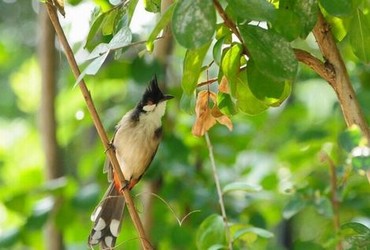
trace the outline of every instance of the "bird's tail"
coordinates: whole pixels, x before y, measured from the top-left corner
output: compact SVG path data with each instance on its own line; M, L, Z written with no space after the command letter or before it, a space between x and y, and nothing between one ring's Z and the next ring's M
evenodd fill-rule
M123 213L125 201L123 196L119 194L115 187L114 183L112 182L109 187L104 196L102 200L92 214L90 219L95 223L88 238L88 243L90 246L95 245L100 243L102 249L110 249L114 248L117 237L121 227Z

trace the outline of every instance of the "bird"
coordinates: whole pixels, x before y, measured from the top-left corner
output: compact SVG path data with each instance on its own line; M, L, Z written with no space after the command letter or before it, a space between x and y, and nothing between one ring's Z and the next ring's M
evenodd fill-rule
M158 85L157 78L155 75L150 81L141 99L134 108L126 113L122 118L116 127L116 131L111 142L111 146L114 150L122 172L125 179L125 183L120 183L116 173L110 164L105 164L104 171L108 176L108 180L110 184L101 201L95 209L91 216L93 227L88 238L88 245L91 247L100 243L101 249L111 249L115 247L116 240L120 231L125 203L124 197L119 193L125 188L130 190L139 182L151 163L156 153L162 137L162 118L165 114L166 104L173 96L163 94Z

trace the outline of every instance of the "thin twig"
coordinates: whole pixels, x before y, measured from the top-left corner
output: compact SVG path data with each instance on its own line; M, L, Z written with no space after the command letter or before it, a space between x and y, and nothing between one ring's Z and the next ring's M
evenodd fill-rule
M219 78L213 78L199 83L198 82L197 87L201 87L202 86L211 84L219 80L217 79Z
M235 24L228 16L222 7L218 0L213 0L214 5L221 18L223 19L226 26L234 33L241 43L243 47L243 51L248 57L249 55L249 53L244 41L240 33Z
M213 152L213 148L208 134L206 131L205 136L205 137L207 145L209 152L210 161L211 161L212 170L215 182L218 195L219 199L220 209L221 207L221 212L225 226L225 232L228 243L229 250L233 250L231 234L228 222L225 208L224 203L223 196L219 179L217 172L214 156Z
M330 200L332 205L333 213L333 223L335 232L338 234L340 230L340 222L339 207L339 203L337 195L337 181L336 168L334 163L332 159L324 152L323 152L321 156L322 160L327 162L329 166L330 182L331 197ZM339 250L343 250L343 246L341 241L340 240L337 244L336 249Z
M125 179L122 173L118 162L113 150L108 150L111 149L110 144L108 138L95 107L93 102L89 91L83 79L82 79L79 84L80 89L82 93L96 129L105 149L107 152L110 161L121 182L124 183ZM57 34L60 41L63 47L69 64L71 69L74 74L75 78L78 79L80 72L79 68L76 61L72 50L67 40L63 30L61 26L54 6L52 5L51 0L46 1L46 7L51 21ZM140 219L137 213L133 202L128 189L124 189L122 193L125 199L127 207L133 222L141 240L141 244L143 249L152 249L152 247L147 239Z

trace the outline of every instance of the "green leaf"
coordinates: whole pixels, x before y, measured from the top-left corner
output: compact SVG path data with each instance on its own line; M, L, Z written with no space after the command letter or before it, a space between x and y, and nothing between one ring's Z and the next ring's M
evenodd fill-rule
M149 12L156 13L160 11L161 4L161 0L144 0L144 6L145 10Z
M196 102L195 92L189 95L184 92L183 93L180 102L180 108L185 111L185 112L189 114L193 114L195 110L195 106Z
M352 19L350 27L351 27L348 32L349 37L351 46L354 53L359 59L366 63L370 63L370 48L369 44L370 38L370 15L368 11L365 15L359 8L356 13Z
M177 2L174 12L172 22L172 28L174 36L179 44L184 47L189 49L202 47L202 46L211 41L212 37L215 32L216 22L216 15L214 6L212 1L196 0L185 0Z
M125 47L126 46L131 43L132 39L132 35L131 30L127 27L123 27L115 34L109 43L109 48L110 50L114 50Z
M173 4L169 7L168 7L166 11L165 11L149 36L147 41L146 43L146 47L148 51L152 52L154 47L154 42L161 30L163 30L165 27L170 21L172 17L175 5L176 4Z
M254 60L250 60L247 67L248 85L253 95L265 104L269 106L278 106L290 95L291 91L291 81L277 81L267 75L260 72L255 65Z
M102 27L104 19L105 19L106 13L103 13L97 17L94 21L89 31L86 42L85 47L87 50L92 51L98 44L102 42L102 36L103 38L102 31Z
M187 95L191 95L194 91L201 71L203 60L209 48L210 44L209 42L208 44L204 45L204 46L197 49L191 49L186 52L183 65L182 87L184 91Z
M234 102L229 94L219 92L217 96L217 105L220 110L223 114L229 115L233 115L237 113L236 107Z
M252 233L260 237L265 238L271 238L275 235L274 234L264 229L256 227L250 227L246 228L238 230L234 233L233 238L234 241L246 234L248 233Z
M356 222L350 222L341 226L341 235L343 235L346 240L353 248L350 249L367 249L367 248L370 244L370 229L364 225L360 223Z
M244 0L242 1L228 0L228 4L230 11L234 14L232 15L237 17L241 20L267 21L272 21L274 18L275 13L275 9L273 5L269 2L265 0Z
M30 230L40 229L46 222L48 217L48 214L52 211L54 204L54 200L50 196L39 201L34 207L32 213L27 219L27 221L25 227Z
M338 139L340 145L346 152L351 153L354 148L360 145L362 138L362 134L360 128L357 126L352 126L342 133L340 134Z
M102 32L103 36L111 35L114 31L115 28L116 18L119 12L119 9L117 8L113 8L111 11L107 12L104 18L102 25Z
M292 81L296 76L298 64L293 51L289 44L285 39L275 32L271 30L266 30L256 26L244 25L238 27L250 53L250 56L254 61L260 72L267 74L275 80L280 81L288 80Z
M320 197L319 199L315 201L315 206L316 210L319 214L324 216L328 218L331 218L333 215L333 211L331 203L329 199L325 197Z
M229 84L235 84L236 94L237 104L237 108L241 111L247 114L251 115L255 115L260 113L264 111L269 107L263 103L254 96L248 86L246 71L242 70L235 79L235 83L233 82L229 82ZM232 85L231 88L235 88Z
M20 235L21 233L19 228L16 228L5 231L1 231L3 232L0 234L0 248L4 249L8 249L11 246L17 243L17 242L20 237Z
M358 234L367 235L369 235L370 237L370 229L364 225L360 223L356 222L350 222L342 225L341 228L342 230L351 229Z
M99 186L96 184L90 184L80 189L76 194L72 201L73 207L83 209L83 208L87 209L94 206L99 200Z
M304 0L306 1L298 0L294 0L293 10L298 16L300 20L301 25L303 28L301 31L300 35L302 38L306 38L309 33L311 32L317 21L318 13L318 5L317 0Z
M221 68L224 74L230 82L234 79L240 70L240 60L242 53L242 49L243 51L241 44L237 43L235 43L228 49L227 49L222 58L221 64Z
M227 193L228 192L237 191L254 192L258 192L262 190L261 186L248 184L244 182L232 182L234 183L230 183L224 186L223 191L222 189L223 194Z
M295 196L287 203L283 211L283 216L285 219L289 219L291 218L299 212L307 205L305 201L300 197L299 196Z
M349 16L353 11L353 5L352 0L334 0L336 1L330 0L320 0L320 3L323 8L331 15L340 17Z
M130 0L127 7L127 15L128 19L127 26L131 25L130 24L135 10L138 2L138 0Z
M221 64L222 53L223 49L222 46L224 45L225 37L223 37L216 41L216 42L213 47L213 58L216 64L219 65Z
M300 21L299 15L298 15L294 12L292 10L282 9L278 9L277 12L276 19L273 24L273 27L276 31L287 39L287 41L292 41L298 37L301 33L302 29L302 25Z
M75 83L74 86L78 85L83 78L87 75L95 75L99 70L103 64L107 57L110 51L111 50L107 50L104 54L96 58L90 63L89 64L81 74L80 74Z
M196 244L198 249L203 250L207 250L214 245L219 244L224 245L225 241L225 233L224 224L223 220L221 216L217 214L212 214L203 221L199 227L196 234Z

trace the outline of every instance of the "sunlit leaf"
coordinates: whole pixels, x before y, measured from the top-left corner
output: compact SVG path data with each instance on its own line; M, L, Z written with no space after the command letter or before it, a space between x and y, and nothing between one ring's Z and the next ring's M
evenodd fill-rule
M98 44L102 42L102 36L103 38L102 31L102 25L106 15L108 14L106 13L102 13L95 19L89 31L86 41L85 48L90 51L92 51Z
M210 41L212 37L215 32L216 22L216 15L214 6L212 1L196 0L185 0L177 2L174 12L172 22L172 28L174 36L179 44L188 49L194 48L198 48L203 46Z
M350 27L348 33L350 40L351 47L355 55L360 59L366 63L370 63L370 48L369 44L370 38L370 15L368 11L365 15L361 10L357 10L356 13L352 19Z
M223 220L221 216L217 214L212 214L203 221L199 227L196 233L196 244L198 249L203 250L207 250L214 245L218 244L223 245L224 245L225 241L225 233L224 224Z
M145 10L149 12L156 13L160 11L161 4L161 0L144 0L144 6Z
M200 48L188 50L187 51L185 55L183 66L183 72L182 81L181 85L184 91L187 95L191 95L194 91L200 74L203 61L204 58L209 48L210 44L209 43Z
M251 115L255 115L260 113L264 111L269 107L263 103L254 96L249 88L247 78L246 71L244 70L245 71L241 71L235 79L236 96L235 97L237 100L237 108L241 111L247 114ZM231 89L233 88L232 86Z
M132 40L132 35L131 31L128 27L124 27L118 31L113 37L109 43L109 49L113 50L127 46Z
M102 55L93 60L85 69L79 76L76 81L74 85L75 86L80 83L81 80L87 75L95 75L99 70L103 64L107 57L110 51L108 50Z
M223 187L222 191L224 194L228 192L237 191L252 192L256 192L261 191L261 186L248 184L244 182L235 182L227 184Z
M232 81L240 70L240 60L242 53L242 48L241 44L237 43L235 43L228 49L227 49L225 54L223 55L221 63L221 67L224 74L228 79L230 81Z
M110 35L114 32L116 22L116 18L119 12L119 8L115 8L108 12L107 12L104 18L102 25L102 32L103 36Z
M353 10L353 7L352 0L334 0L336 1L328 0L320 0L320 3L321 5L330 15L337 16L341 17L350 15Z
M246 228L240 229L238 230L234 233L233 240L236 240L244 235L248 233L252 233L260 237L265 238L271 238L274 236L273 233L270 232L264 229L256 227L248 227Z
M152 52L154 47L154 42L158 35L159 35L160 31L164 29L169 23L172 17L175 5L175 4L170 5L167 9L162 15L160 19L156 24L156 25L153 30L149 36L147 40L146 45L148 51Z
M214 44L212 52L213 52L213 58L216 64L220 66L222 53L223 48L222 47L224 43L225 37L222 37Z
M288 80L292 81L295 77L297 72L298 63L290 44L285 39L275 32L271 30L266 30L256 26L246 25L239 26L239 28L249 51L251 59L253 59L259 71L270 76L277 81L281 81Z

